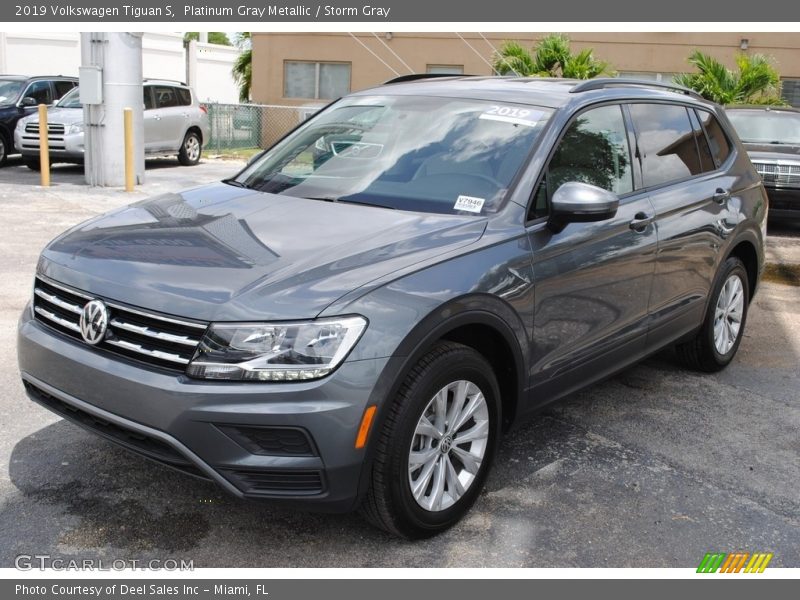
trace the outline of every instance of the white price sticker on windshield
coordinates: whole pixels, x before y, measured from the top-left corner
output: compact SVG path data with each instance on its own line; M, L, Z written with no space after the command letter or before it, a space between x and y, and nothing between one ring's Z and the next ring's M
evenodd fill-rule
M459 210L476 213L480 213L484 204L485 200L484 198L474 197L463 195L459 195L454 206L454 210Z

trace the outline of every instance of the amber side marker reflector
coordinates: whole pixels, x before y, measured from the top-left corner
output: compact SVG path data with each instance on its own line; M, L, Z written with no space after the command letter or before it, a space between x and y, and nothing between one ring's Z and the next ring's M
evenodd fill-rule
M376 406L370 406L365 411L362 418L355 443L355 448L360 449L365 446L369 433L377 408Z

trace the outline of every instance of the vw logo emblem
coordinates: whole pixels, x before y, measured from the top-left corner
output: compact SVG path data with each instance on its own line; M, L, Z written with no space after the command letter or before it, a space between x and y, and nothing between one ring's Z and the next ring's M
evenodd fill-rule
M88 302L84 307L81 314L79 324L81 334L85 342L91 345L95 345L99 343L104 339L108 324L108 312L104 303L100 300L95 299Z

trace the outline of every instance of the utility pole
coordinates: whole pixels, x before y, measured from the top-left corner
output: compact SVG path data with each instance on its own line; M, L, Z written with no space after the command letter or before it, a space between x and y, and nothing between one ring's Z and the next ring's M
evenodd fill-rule
M123 186L125 182L124 108L132 108L133 152L134 183L141 184L144 180L142 54L142 34L122 32L89 32L81 34L80 96L84 105L85 177L88 184L94 186Z

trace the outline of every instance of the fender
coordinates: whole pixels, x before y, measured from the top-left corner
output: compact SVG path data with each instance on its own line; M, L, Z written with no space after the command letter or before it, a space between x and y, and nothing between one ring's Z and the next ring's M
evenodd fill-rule
M359 480L358 492L354 507L361 502L369 486L369 476L374 458L377 437L385 422L391 402L405 378L416 363L434 343L459 327L476 324L489 326L500 334L510 349L514 360L517 377L514 412L518 413L517 406L524 397L526 385L528 347L526 331L519 317L511 307L498 297L487 294L474 294L456 298L443 304L419 322L403 340L379 377L368 402L378 406L377 414L370 433Z

